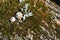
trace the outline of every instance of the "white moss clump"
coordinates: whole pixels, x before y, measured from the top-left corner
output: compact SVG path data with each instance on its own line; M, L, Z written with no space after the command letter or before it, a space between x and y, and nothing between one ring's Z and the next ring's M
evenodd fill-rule
M26 20L27 17L29 17L28 14L24 14L23 19L24 20Z
M25 6L23 7L28 8L30 4L25 4Z
M24 20L26 20L26 16L24 14L23 19Z
M16 18L15 17L11 17L10 20L11 22L15 22Z
M32 12L26 14L24 14L23 19L24 20L26 20L27 17L33 16Z
M20 19L24 16L23 15L21 12L17 12L16 14L16 18L19 19Z
M31 12L27 14L30 16L33 16L32 12Z
M25 13L27 13L28 8L30 4L25 4L24 9Z
M27 17L29 17L29 15L27 14L24 15Z
M24 20L26 20L27 16L28 17L30 16L28 14L24 14L23 19Z

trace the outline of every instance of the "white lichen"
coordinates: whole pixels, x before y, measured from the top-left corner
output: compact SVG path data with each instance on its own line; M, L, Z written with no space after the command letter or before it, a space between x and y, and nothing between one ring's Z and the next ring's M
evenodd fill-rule
M15 17L11 17L10 20L11 22L15 22L16 18Z
M23 15L21 12L17 12L16 14L16 18L19 19L20 19L24 16Z
M23 6L25 13L27 13L28 8L30 4L25 4L24 8Z
M33 16L32 12L31 12L27 14L30 16Z
M26 20L27 17L33 16L32 12L26 14L24 14L23 19L24 20Z
M26 15L24 15L23 18L23 20L26 20Z
M24 15L27 17L29 17L29 15L27 14Z

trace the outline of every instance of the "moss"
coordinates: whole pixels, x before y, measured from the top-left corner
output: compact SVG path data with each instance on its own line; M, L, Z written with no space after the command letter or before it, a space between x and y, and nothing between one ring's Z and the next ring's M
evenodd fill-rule
M32 10L33 13L33 17L28 17L27 20L23 21L23 23L21 25L17 25L17 23L16 22L12 24L9 22L10 17L14 16L14 14L18 11L18 9L24 6L24 4L21 5L21 4L19 4L19 2L17 0L8 0L7 2L4 3L0 3L0 20L2 20L2 22L1 22L3 24L3 26L1 26L1 29L3 27L4 28L4 31L1 30L3 32L3 34L8 35L10 34L13 35L13 32L15 32L20 35L20 34L23 34L25 36L27 35L27 31L29 27L32 30L37 32L37 34L39 33L40 34L41 32L40 31L41 31L41 28L39 27L39 25L45 26L45 25L43 25L42 20L46 21L47 23L50 22L52 19L51 18L51 16L47 13L46 12L48 8L45 5L44 3L39 1L39 2L37 2L36 7L33 7L33 4L34 4L34 0L29 0L27 2L24 2L24 3L30 3L31 4L29 8L30 10ZM43 8L41 10L38 10L39 8ZM23 29L19 29L21 26ZM4 32L4 31L6 31ZM37 30L37 31L36 30ZM26 32L26 33L25 33Z

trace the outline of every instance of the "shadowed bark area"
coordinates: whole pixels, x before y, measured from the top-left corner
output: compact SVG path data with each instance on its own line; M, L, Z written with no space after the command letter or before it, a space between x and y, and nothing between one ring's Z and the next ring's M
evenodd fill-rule
M52 1L56 3L56 4L60 6L60 0L50 0Z

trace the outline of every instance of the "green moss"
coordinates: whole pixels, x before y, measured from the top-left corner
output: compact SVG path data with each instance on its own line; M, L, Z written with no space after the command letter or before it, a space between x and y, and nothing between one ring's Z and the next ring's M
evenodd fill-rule
M22 27L23 29L21 30L25 30L21 32L22 34L22 32L26 31L27 28L29 28L33 30L34 31L36 31L37 30L39 34L40 31L38 30L42 29L38 26L41 25L43 25L44 26L42 22L41 21L46 19L49 23L52 19L51 18L51 16L47 15L45 15L47 8L44 3L40 2L41 1L37 2L35 9L33 6L34 2L34 0L33 1L31 0L28 2L28 1L26 2L31 4L29 8L31 11L32 9L33 15L33 17L26 18L28 19L26 20L21 24L23 25L18 25L18 27L16 23L14 24L15 23L11 24L9 21L10 17L14 16L14 15L18 10L20 8L25 5L24 4L20 5L22 4L18 4L20 3L16 0L12 0L10 1L8 0L8 2L2 3L0 3L0 21L2 18L3 22L2 20L3 27L5 30L5 32L3 31L2 30L3 34L8 35L10 34L13 35L12 33L13 31L17 32L17 30L19 35L20 33L19 34L20 30L19 28ZM43 8L41 10L40 9L38 13L38 10L39 8ZM24 1L24 3L25 3L25 2ZM10 28L10 29L9 30L9 28ZM23 34L24 34L25 33L23 33Z

